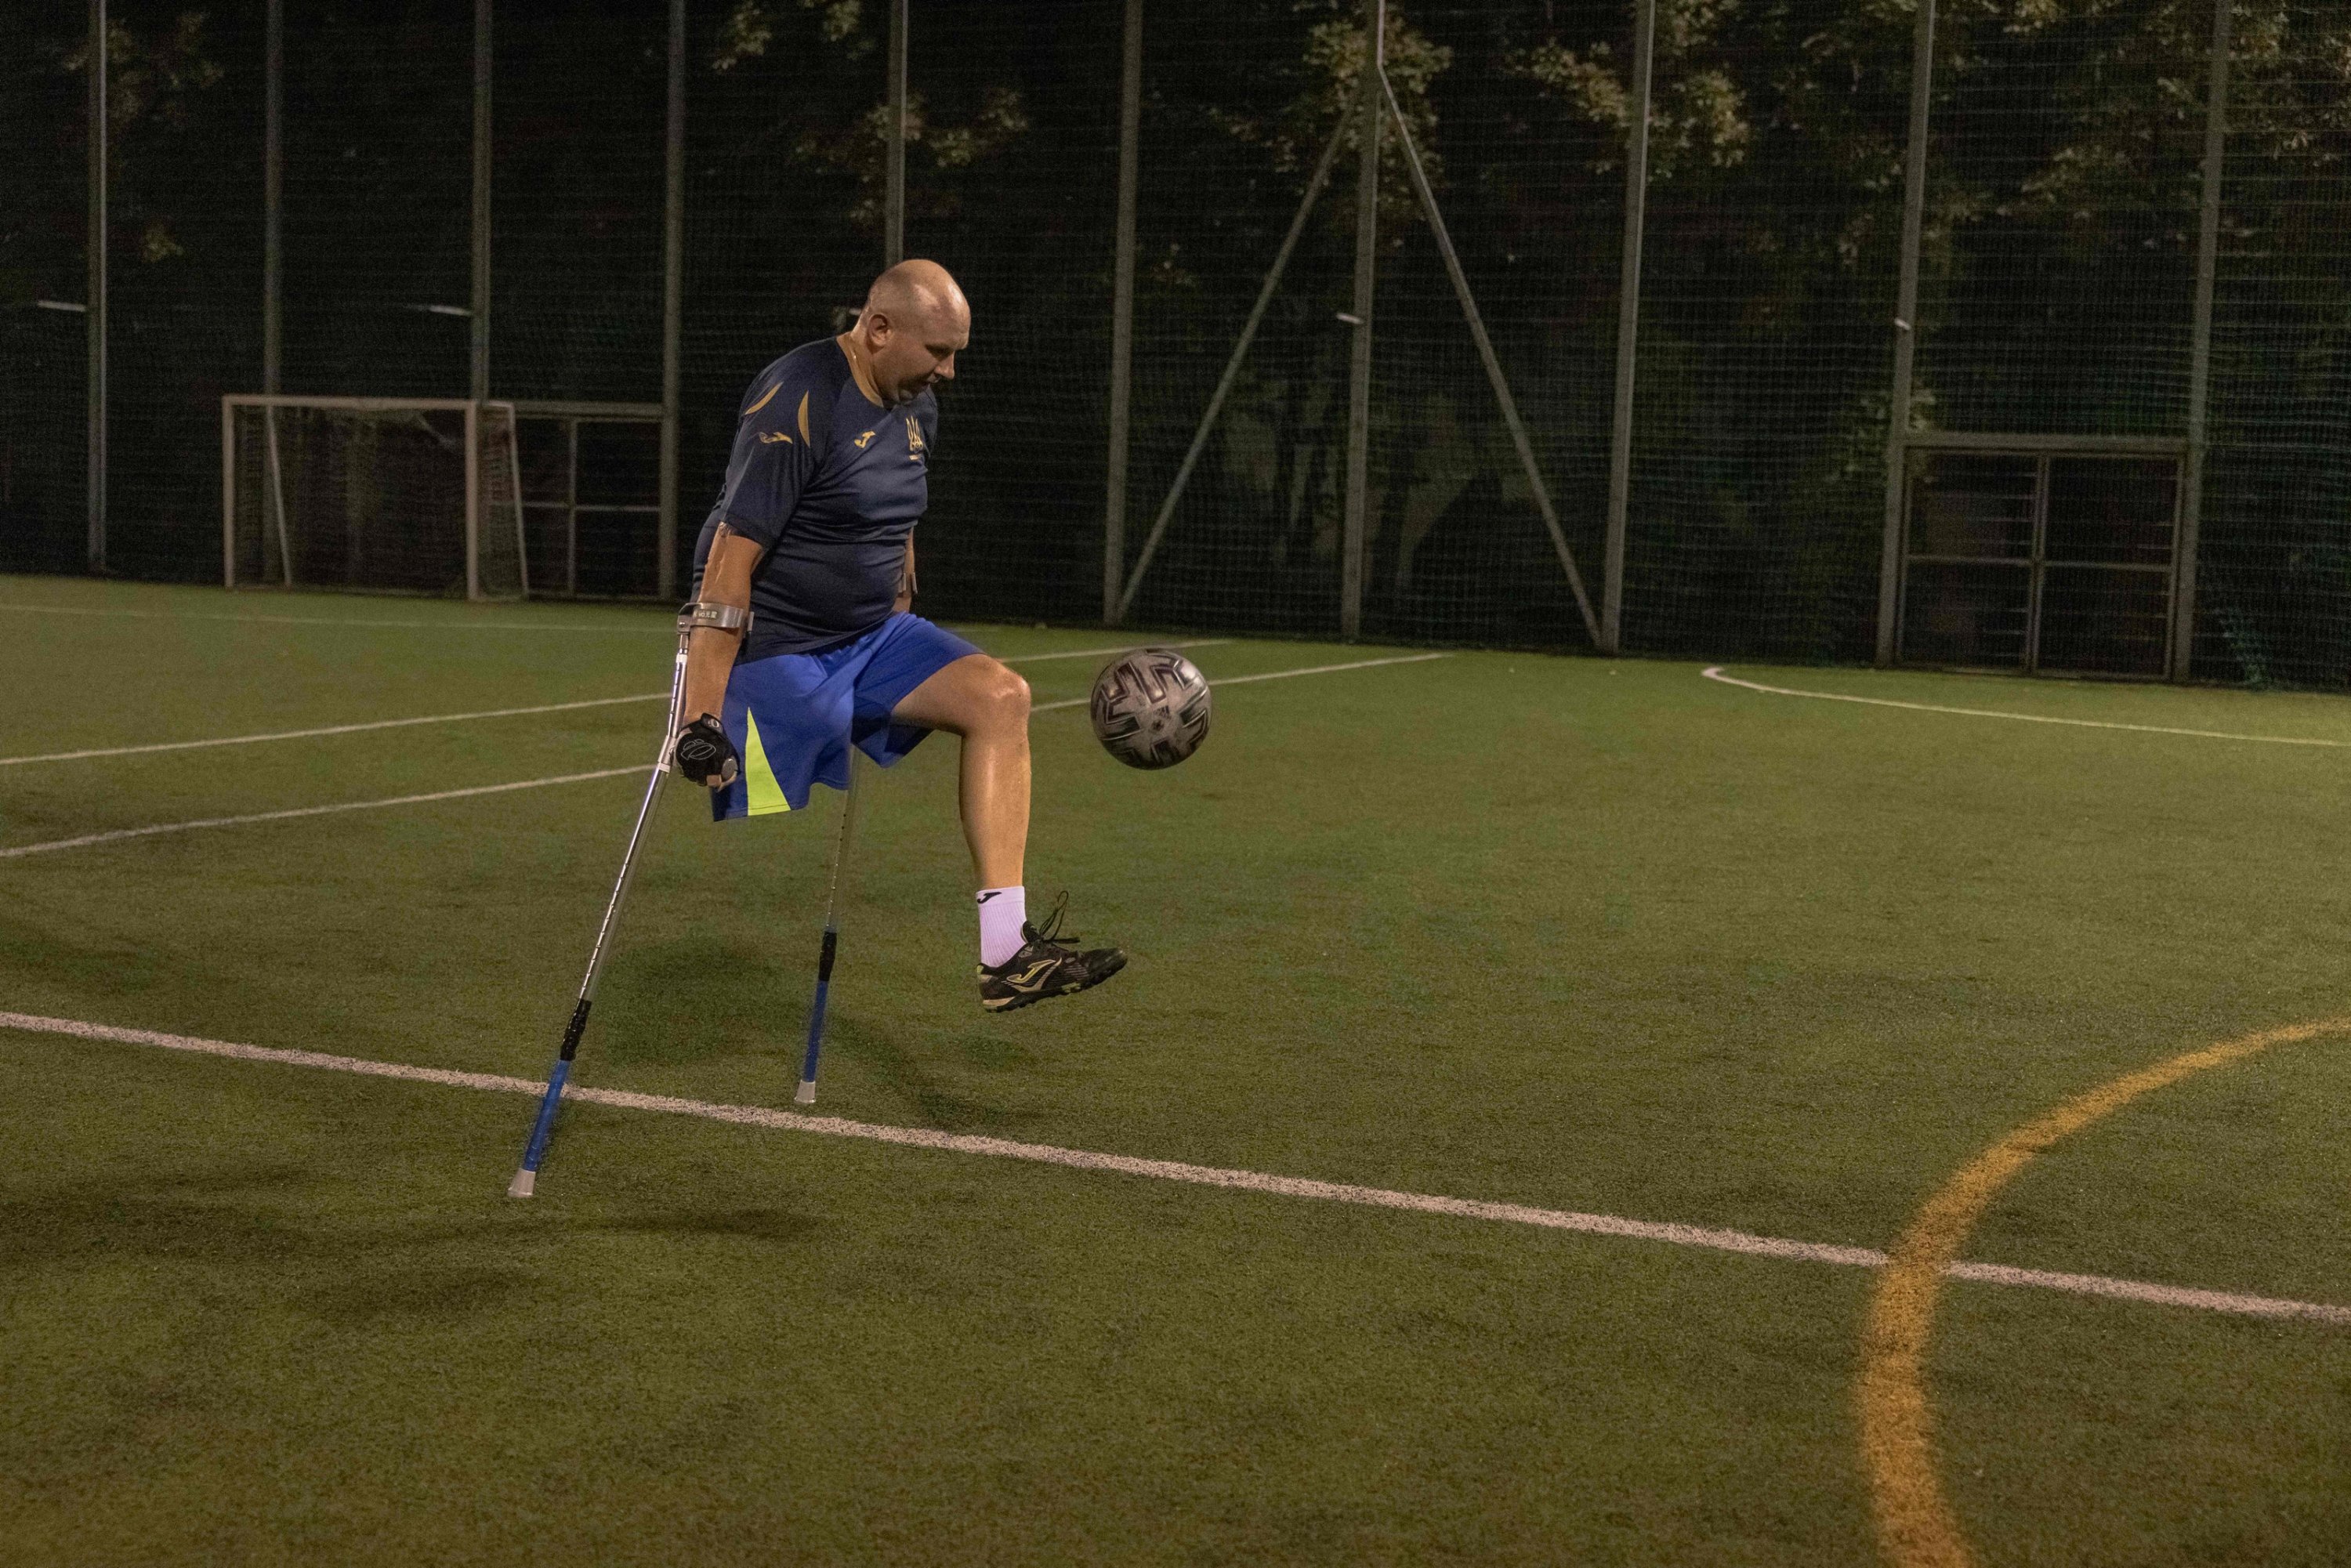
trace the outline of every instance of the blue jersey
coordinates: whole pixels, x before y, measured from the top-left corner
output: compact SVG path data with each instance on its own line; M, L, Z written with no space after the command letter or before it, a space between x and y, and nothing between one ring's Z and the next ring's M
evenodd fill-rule
M747 660L824 648L871 631L892 614L908 539L927 506L927 459L936 427L936 401L928 390L897 409L883 409L861 391L839 341L828 338L798 348L762 371L745 395L724 489L705 525L694 556L696 591L719 523L765 548L751 585L754 624L740 658Z

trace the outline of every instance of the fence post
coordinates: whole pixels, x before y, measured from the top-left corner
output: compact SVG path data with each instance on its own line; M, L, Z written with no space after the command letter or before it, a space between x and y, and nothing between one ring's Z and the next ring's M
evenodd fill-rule
M1901 571L1902 520L1907 487L1907 437L1909 430L1917 338L1916 324L1936 16L1935 0L1917 0L1897 299L1895 322L1896 349L1886 461L1886 499L1875 656L1878 665L1892 664L1896 654L1896 624Z
M1139 169L1139 115L1142 73L1143 0L1125 0L1117 207L1113 287L1112 354L1104 533L1103 623L1117 625L1124 570L1127 476L1130 435L1134 290Z
M904 155L907 80L908 0L891 0L887 72L888 112L885 176L885 267L895 265L904 257L904 205L905 185Z
M489 397L489 372L491 295L492 65L492 0L475 0L471 246L471 277L468 397L477 402Z
M2187 450L2175 563L2168 677L2177 683L2190 679L2201 515L2209 436L2208 414L2211 324L2216 284L2217 246L2224 163L2232 0L2215 0L2203 165L2197 271L2193 310L2187 427Z
M1656 0L1637 0L1620 283L1620 295L1604 560L1600 649L1612 656L1621 652L1623 592L1626 544L1642 246L1644 234L1656 12Z
M664 599L675 598L678 553L684 193L684 172L685 0L670 0L667 65L664 222L664 268L658 540L657 592Z
M89 164L86 330L88 361L86 420L87 560L91 572L103 572L107 567L108 282L109 166L108 90L110 27L106 0L91 0L89 7L89 53L88 63Z
M262 390L265 394L275 395L282 391L282 350L283 44L284 0L268 0L266 18L263 314L262 328Z
M1366 32L1364 88L1359 123L1359 172L1355 245L1350 394L1341 570L1341 636L1351 641L1360 634L1367 518L1369 411L1377 234L1378 157L1384 104L1379 88L1384 55L1384 0L1365 0Z

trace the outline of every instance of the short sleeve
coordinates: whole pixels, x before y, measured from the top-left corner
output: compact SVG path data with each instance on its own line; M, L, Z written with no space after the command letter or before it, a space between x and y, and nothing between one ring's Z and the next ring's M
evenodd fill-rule
M734 531L770 548L780 537L800 497L814 476L820 455L813 434L815 389L797 377L770 373L764 387L755 387L740 419L727 471L726 488L718 509L721 519Z

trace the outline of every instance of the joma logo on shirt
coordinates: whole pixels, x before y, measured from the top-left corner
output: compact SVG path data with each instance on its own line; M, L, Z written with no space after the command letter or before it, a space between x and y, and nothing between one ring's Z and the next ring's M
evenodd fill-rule
M853 438L852 444L857 449L863 450L873 439L877 432L869 429Z

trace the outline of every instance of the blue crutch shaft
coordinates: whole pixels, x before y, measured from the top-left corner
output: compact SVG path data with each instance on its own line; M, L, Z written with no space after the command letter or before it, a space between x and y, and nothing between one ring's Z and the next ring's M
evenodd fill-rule
M795 1094L796 1103L812 1103L832 969L837 953L838 930L829 925L823 934L799 1083Z
M794 1096L796 1104L813 1104L831 975L837 956L846 863L859 811L861 766L858 753L852 744L850 753L849 777L831 871L826 915L801 1074Z

